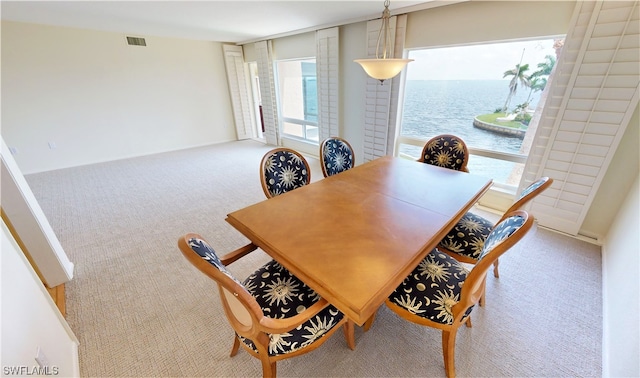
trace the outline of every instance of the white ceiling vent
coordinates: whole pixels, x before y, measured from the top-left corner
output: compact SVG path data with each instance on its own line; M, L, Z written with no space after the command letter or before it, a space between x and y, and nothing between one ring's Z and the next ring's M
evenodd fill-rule
M146 42L144 38L136 37L132 37L126 36L128 45L141 46L146 46Z

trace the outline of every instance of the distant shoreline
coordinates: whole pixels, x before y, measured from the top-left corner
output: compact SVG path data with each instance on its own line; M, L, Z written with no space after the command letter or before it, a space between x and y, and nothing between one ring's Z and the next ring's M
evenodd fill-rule
M518 129L510 127L507 127L485 122L478 120L476 116L473 122L473 126L477 128L497 133L507 136L515 137L523 139L526 133L527 129Z

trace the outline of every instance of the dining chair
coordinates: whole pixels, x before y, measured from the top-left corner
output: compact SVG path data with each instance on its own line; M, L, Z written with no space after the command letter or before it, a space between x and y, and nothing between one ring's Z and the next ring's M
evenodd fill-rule
M261 160L260 168L261 186L268 199L300 187L309 184L311 179L309 164L301 154L294 150L280 147L282 148L276 148L266 153Z
M447 134L443 134L434 137L427 141L422 151L421 156L418 160L420 162L465 172L468 172L467 164L469 159L469 152L467 147L463 140L455 135Z
M355 350L354 323L299 279L278 263L272 260L261 267L242 281L235 278L227 268L228 265L258 248L253 244L249 244L220 258L210 245L199 234L189 233L178 239L179 249L189 262L207 276L217 283L220 297L225 314L235 334L230 357L237 355L240 345L252 355L261 361L263 377L276 377L276 361L310 352L320 346L342 325L348 347Z
M353 150L350 144L344 139L337 137L330 137L323 140L320 145L320 160L323 176L328 177L344 171L353 168L355 159Z
M455 342L458 328L464 323L471 328L470 313L485 292L486 273L493 262L515 244L531 229L534 219L526 211L518 210L507 215L491 232L479 256L478 262L469 270L461 263L447 254L440 252L437 248L431 251L385 301L388 308L404 319L414 323L442 330L442 346L445 371L448 378L455 377Z
M477 263L485 242L489 234L494 227L494 223L472 212L467 212L456 224L452 230L441 240L438 246L439 250L448 254L461 262L471 264ZM553 179L546 177L542 177L532 183L521 192L514 203L508 209L498 223L508 214L516 210L522 209L525 205L542 192L552 185ZM495 277L499 277L499 259L495 259L493 272ZM480 303L484 305L484 297Z

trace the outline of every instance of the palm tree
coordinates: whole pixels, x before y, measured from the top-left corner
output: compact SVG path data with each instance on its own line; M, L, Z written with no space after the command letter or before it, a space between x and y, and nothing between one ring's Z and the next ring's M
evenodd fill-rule
M539 63L537 64L538 70L534 72L531 76L532 77L549 76L551 73L556 62L556 58L554 56L550 55L546 55L545 58L545 62Z
M543 91L546 86L547 82L547 78L538 76L531 75L529 78L530 81L529 85L530 91L528 97L526 101L527 105L530 101L531 97L534 92Z
M504 72L503 77L504 78L511 76L513 76L509 84L509 93L502 111L506 112L507 111L509 104L512 98L516 93L519 82L523 87L529 87L529 78L525 73L530 69L528 64L521 65L517 64L515 68Z
M538 70L533 73L529 76L529 85L530 91L526 103L530 103L529 102L533 93L539 91L543 91L548 81L548 78L552 71L554 67L556 62L556 58L551 55L545 55L545 61L537 64Z

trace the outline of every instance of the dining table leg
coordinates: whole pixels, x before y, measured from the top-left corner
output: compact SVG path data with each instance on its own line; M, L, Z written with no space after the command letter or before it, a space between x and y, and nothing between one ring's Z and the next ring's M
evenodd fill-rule
M366 332L370 329L376 317L376 313L378 312L374 312L369 319L367 319L363 325L363 330Z

